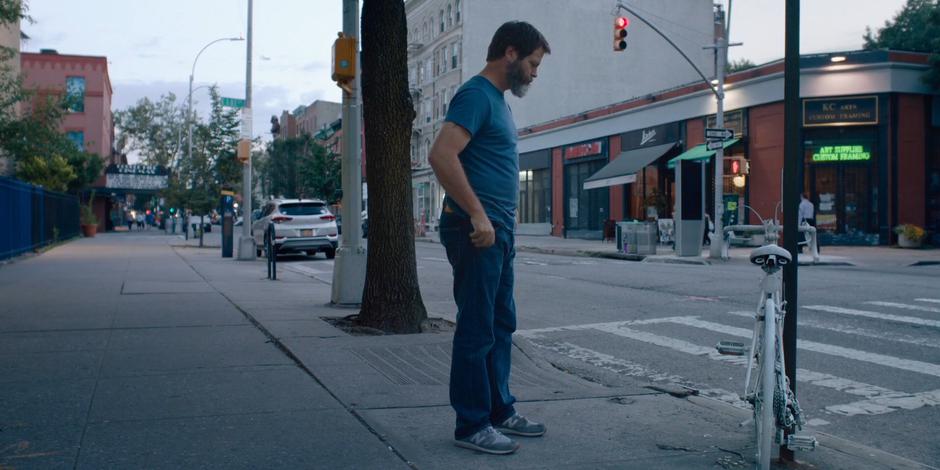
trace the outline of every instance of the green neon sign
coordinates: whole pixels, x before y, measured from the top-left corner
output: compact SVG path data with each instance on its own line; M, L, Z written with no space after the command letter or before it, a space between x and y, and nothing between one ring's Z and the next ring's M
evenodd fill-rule
M812 161L817 163L828 162L863 161L867 161L871 159L871 152L862 145L840 145L838 146L821 146L812 156Z

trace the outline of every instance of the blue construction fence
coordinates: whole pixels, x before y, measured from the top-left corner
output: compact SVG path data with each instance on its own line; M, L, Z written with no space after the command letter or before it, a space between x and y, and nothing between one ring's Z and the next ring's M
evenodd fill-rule
M11 258L56 242L78 236L80 232L80 201L76 196L50 191L41 187L6 177L0 177L0 260Z

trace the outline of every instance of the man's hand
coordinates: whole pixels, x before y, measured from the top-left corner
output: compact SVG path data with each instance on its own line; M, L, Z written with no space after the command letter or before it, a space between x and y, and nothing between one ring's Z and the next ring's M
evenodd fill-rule
M495 231L489 219L485 214L478 216L471 216L471 223L473 227L473 231L470 235L471 241L474 246L478 248L487 248L491 246L495 243Z

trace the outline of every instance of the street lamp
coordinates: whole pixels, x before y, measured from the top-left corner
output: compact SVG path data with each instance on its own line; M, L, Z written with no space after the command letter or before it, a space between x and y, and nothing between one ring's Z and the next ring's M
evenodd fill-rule
M189 79L189 87L187 103L187 124L188 144L187 159L191 161L192 157L192 101L194 74L196 64L201 54L210 46L216 43L224 41L243 41L245 38L237 37L232 37L228 38L220 38L212 41L205 45L197 54L193 62Z

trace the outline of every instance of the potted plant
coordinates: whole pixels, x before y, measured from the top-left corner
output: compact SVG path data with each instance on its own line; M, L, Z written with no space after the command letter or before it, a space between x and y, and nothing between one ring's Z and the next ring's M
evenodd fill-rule
M926 236L926 231L922 228L914 224L901 224L894 228L895 233L898 234L898 245L902 248L919 248L923 240Z
M97 230L98 220L94 212L93 205L95 196L93 191L87 203L80 206L80 222L83 236L88 237L95 237Z

